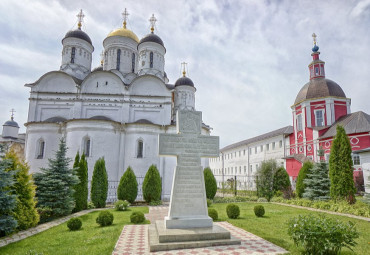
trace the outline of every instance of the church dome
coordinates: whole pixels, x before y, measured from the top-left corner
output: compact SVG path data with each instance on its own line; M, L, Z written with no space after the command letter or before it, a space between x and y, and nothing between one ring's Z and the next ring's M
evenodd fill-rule
M302 102L303 101L310 99L329 97L346 98L346 96L340 85L333 81L325 78L316 78L318 79L313 79L306 83L299 92L295 100L294 104L297 104Z
M97 66L99 67L95 67L92 71L92 72L99 71L103 71L103 66Z
M139 40L135 33L130 30L123 27L121 28L116 29L109 33L107 37L111 37L116 36L126 37L130 38L138 43L139 41Z
M189 78L184 76L184 77L179 78L175 83L175 87L178 86L180 86L185 85L194 87L194 85L193 81Z
M157 43L163 46L164 48L164 44L161 38L155 34L154 33L150 33L140 40L139 44L146 42L152 42Z
M7 121L2 125L5 126L15 127L19 128L19 127L18 123L13 120L9 120Z
M75 29L77 30L72 30L66 33L65 38L64 36L63 40L67 38L76 38L84 40L92 45L92 42L89 36L84 32L80 29Z

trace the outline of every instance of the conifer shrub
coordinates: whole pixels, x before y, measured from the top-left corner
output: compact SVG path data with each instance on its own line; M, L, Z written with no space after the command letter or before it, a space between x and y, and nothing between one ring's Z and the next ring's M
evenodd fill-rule
M92 179L91 188L91 200L96 208L103 208L106 206L106 202L108 190L108 179L105 165L105 161L104 158L99 158L96 162L94 168Z
M139 211L138 212L134 212L130 215L130 219L131 223L137 224L139 223L143 223L145 221L145 217L143 213Z
M267 161L263 161L257 171L257 184L258 196L261 197L265 197L269 202L272 197L273 197L274 193L275 192L273 187L274 181L274 175L277 169L277 164L276 160L269 160Z
M97 223L102 227L112 225L114 218L113 214L109 211L107 210L103 210L105 211L101 211L96 219L96 223Z
M285 168L283 167L279 167L274 174L273 181L273 188L274 192L280 191L284 191L290 188L291 186L289 176Z
M155 201L160 200L161 196L162 189L162 185L161 178L156 166L155 165L151 165L148 170L145 176L142 186L144 200L149 203L153 201Z
M257 217L263 217L265 213L265 210L263 206L261 205L256 205L254 208L254 212Z
M305 190L306 184L305 186L304 181L308 175L313 167L314 166L312 162L308 161L306 161L301 168L298 175L296 185L296 195L300 198L302 198Z
M207 198L207 207L210 207L212 205L213 201L212 200Z
M204 174L205 188L206 192L206 196L208 199L212 199L215 197L217 190L217 183L212 171L208 166L207 168L205 168L203 172Z
M79 183L74 186L75 193L74 194L75 203L75 207L73 211L76 212L87 209L88 207L87 203L88 197L88 166L86 158L85 159L85 154L82 154L81 159L79 156L79 152L77 152L75 159L74 165L73 165L76 175L79 179Z
M126 211L128 208L130 204L127 200L119 200L115 202L115 209L118 211Z
M215 221L218 220L218 214L217 210L213 208L209 208L208 211L208 216L212 218L214 222Z
M227 214L230 219L236 219L238 218L240 214L240 210L238 205L234 204L228 204L226 208L226 210Z
M71 231L75 231L80 229L82 225L82 221L78 218L74 217L76 218L72 218L67 221L67 226Z
M133 203L136 199L138 191L138 185L136 177L131 167L129 166L126 170L124 174L122 176L118 187L117 192L118 199L122 200L126 200L131 203Z

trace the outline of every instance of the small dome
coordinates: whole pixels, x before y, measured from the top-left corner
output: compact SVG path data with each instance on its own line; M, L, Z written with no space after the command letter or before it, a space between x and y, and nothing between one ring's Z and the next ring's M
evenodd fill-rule
M303 101L310 99L329 97L333 97L346 98L346 96L340 85L339 85L333 81L325 78L316 78L305 84L299 92L294 103L295 104L301 103Z
M139 40L135 33L130 30L127 29L123 27L121 28L116 29L109 33L107 37L118 36L127 37L132 39L138 43L139 41Z
M178 79L175 83L175 87L178 86L180 86L185 85L194 87L194 83L193 82L190 78L186 77L182 77Z
M100 71L103 71L103 66L99 66L95 68L90 72Z
M319 46L315 45L312 49L313 52L317 52L319 50Z
M3 125L4 126L8 126L15 127L19 128L19 127L18 123L13 120L8 120L10 121L6 121Z
M157 43L163 46L164 48L164 44L161 38L155 34L154 33L150 33L140 40L139 44L146 42L152 42Z
M52 117L45 120L44 121L44 122L57 123L66 121L67 119L62 117L56 116L58 117Z
M78 38L84 40L92 45L92 42L90 38L86 33L79 29L75 29L77 30L72 30L66 33L66 34L63 40L67 38L71 38L70 37L74 38Z

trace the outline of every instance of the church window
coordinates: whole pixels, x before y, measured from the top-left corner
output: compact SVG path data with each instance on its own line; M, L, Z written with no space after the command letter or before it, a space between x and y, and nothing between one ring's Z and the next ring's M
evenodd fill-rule
M137 144L137 158L143 158L143 141L141 140L139 140Z
M44 158L45 142L43 139L41 139L38 141L37 150L37 159L42 159Z
M276 149L275 148L275 142L272 142L272 150Z
M134 74L135 70L135 53L132 53L132 71Z
M255 154L257 154L257 147L255 147Z
M242 174L242 169L240 165L239 170L239 174Z
M150 52L150 68L153 68L153 52Z
M263 152L263 145L261 145L260 148L260 152Z
M79 54L81 57L82 53L82 49L79 49Z
M352 157L353 161L353 165L360 165L360 156L358 154L354 154Z
M298 131L302 130L302 116L300 113L297 117L297 129Z
M317 127L321 127L324 126L324 117L323 110L316 110L315 113L315 117L316 125Z
M322 64L321 69L321 75L324 76L325 75L324 66Z
M69 62L74 63L75 57L75 51L76 51L75 47L72 47L71 56L71 61Z
M244 174L246 175L247 174L247 170L245 169L248 167L244 166Z
M120 61L121 53L121 49L118 49L117 52L117 58L116 69L119 70L120 70Z
M266 151L269 151L269 144L266 144Z
M319 67L315 67L315 75L319 75Z
M86 138L84 142L83 153L84 153L86 157L90 157L91 155L90 156L91 152L91 142L90 138Z
M245 148L243 151L243 155L245 156Z
M279 143L279 148L282 148L282 140L280 140Z

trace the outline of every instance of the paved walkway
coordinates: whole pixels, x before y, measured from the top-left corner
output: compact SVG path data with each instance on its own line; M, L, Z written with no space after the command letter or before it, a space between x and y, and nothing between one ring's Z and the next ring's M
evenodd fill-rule
M287 251L261 238L234 226L227 222L217 222L217 224L230 231L233 236L242 240L241 245L235 245L219 246L199 248L189 249L154 252L149 252L148 235L148 225L126 225L123 230L111 255L143 255L147 254L166 255L211 255L209 254L223 255L262 254L280 254L287 253ZM149 207L149 214L144 216L152 222L163 218L168 213L168 207L161 206L159 207Z
M35 227L22 231L19 232L7 237L0 239L0 247L2 247L8 244L24 239L28 237L44 231L53 227L61 224L67 221L71 218L74 217L78 217L85 214L89 213L93 211L107 209L105 208L101 209L93 209L81 211L53 221L51 222L45 223L38 225Z

